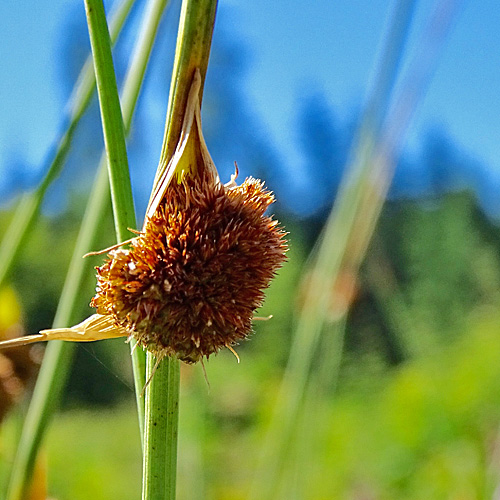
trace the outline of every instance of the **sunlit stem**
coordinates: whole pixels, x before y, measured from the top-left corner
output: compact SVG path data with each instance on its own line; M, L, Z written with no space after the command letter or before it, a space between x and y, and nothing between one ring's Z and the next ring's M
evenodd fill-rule
M153 369L155 361L153 355L148 354L148 373L153 375L146 391L146 419L144 445L143 488L142 500L174 500L176 492L178 419L180 382L178 359L167 357L161 360L154 374ZM164 139L158 168L152 193L153 197L169 162L178 147L191 88L195 74L199 72L201 79L198 95L200 106L210 51L217 4L217 0L184 0L182 5L174 65L171 83Z

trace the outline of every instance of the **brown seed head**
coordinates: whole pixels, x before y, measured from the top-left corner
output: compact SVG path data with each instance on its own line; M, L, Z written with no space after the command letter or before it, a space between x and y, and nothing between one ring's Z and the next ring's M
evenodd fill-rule
M184 175L181 182L173 179L153 216L147 219L142 233L133 240L129 249L112 251L103 266L98 269L97 293L91 303L99 314L111 314L118 325L125 327L140 344L157 355L173 355L188 363L195 362L250 335L253 312L262 304L265 290L277 270L284 262L286 249L285 234L276 221L263 213L275 199L259 180L248 178L238 187L234 182L223 186L208 169L201 168L195 175Z

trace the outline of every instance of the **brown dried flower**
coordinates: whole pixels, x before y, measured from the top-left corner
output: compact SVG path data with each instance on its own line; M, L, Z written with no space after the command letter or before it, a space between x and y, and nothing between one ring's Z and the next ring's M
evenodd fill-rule
M130 243L130 249L112 249L104 266L98 268L97 293L91 303L99 315L111 316L116 326L126 331L141 345L161 358L166 355L175 356L188 363L193 363L248 336L254 312L263 302L264 290L285 258L286 245L283 231L271 217L265 215L265 211L274 200L272 193L265 189L262 182L249 177L240 187L235 182L237 173L226 186L221 184L203 139L199 105L200 75L196 74L189 98L180 143L150 204L143 229Z
M97 270L98 284L91 304L98 312L75 327L42 331L38 334L0 345L4 346L53 339L76 341L90 341L121 336L135 338L139 344L153 353L160 359L165 355L174 356L187 363L194 363L225 347L230 347L251 333L253 313L263 302L265 289L285 259L286 248L285 233L265 211L275 199L259 180L248 178L240 186L235 183L237 172L225 186L220 181L202 135L199 98L201 79L196 71L189 95L179 143L152 195L142 231L129 242L129 248L122 248L124 244L109 249L108 260Z
M141 234L131 242L130 249L112 251L104 265L98 269L98 292L91 302L98 314L112 315L118 325L126 329L143 346L158 355L174 355L184 362L192 363L244 338L250 333L254 311L262 304L265 289L284 259L286 246L283 239L284 233L273 219L263 214L274 199L259 180L248 178L240 187L233 183L223 186L208 169L199 168L194 175L185 174L180 183L173 179L153 216L148 219Z

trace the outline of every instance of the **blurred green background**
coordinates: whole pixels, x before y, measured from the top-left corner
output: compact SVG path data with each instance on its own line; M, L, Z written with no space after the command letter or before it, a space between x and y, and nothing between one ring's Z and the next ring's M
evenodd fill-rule
M477 209L474 198L466 190L419 203L408 201L387 204L358 282L348 322L338 381L324 377L315 390L314 409L296 434L305 460L300 467L301 498L367 498L464 499L491 498L499 480L500 366L500 342L498 229ZM255 335L238 348L241 364L228 352L222 352L207 363L208 388L200 366L183 366L179 454L179 498L246 499L279 386L291 339L295 310L300 299L299 284L307 249L312 241L294 221L283 218L291 237L289 261L270 288L262 314L273 313L273 320L255 325ZM140 496L141 456L128 349L121 339L79 346L63 407L54 421L44 448L51 496L62 499L134 499ZM13 277L13 285L22 304L27 328L32 332L50 322L65 270L61 263L75 229L69 212L57 218L43 218ZM4 474L12 457L12 439L22 410L17 410L2 428L1 455ZM33 279L44 286L42 290L32 288Z
M496 220L495 174L447 134L446 127L429 126L416 152L403 149L390 192L358 276L342 273L332 285L327 325L315 350L303 401L281 467L275 498L300 499L488 499L500 494L500 231ZM267 292L267 300L259 315L274 315L270 321L255 323L255 335L237 348L241 363L229 352L222 352L205 364L209 386L200 366L182 366L178 487L180 499L247 499L253 483L259 480L259 463L277 400L307 282L308 266L340 184L361 112L356 106L340 108L348 118L340 119L330 94L306 90L294 103L294 123L282 125L294 138L295 153L279 154L244 90L244 70L252 49L226 35L235 29L224 10L215 35L204 106L205 136L225 181L237 159L243 175L261 176L277 194L276 215L289 232L289 259ZM57 500L139 499L142 464L128 345L119 339L78 346L63 402L44 443L42 458L47 471L49 496ZM92 171L101 147L99 120L95 103L80 128L65 171L52 188L43 212L10 276L9 290L15 293L26 332L34 332L51 325L80 222ZM154 93L142 102L129 145L138 212L144 209L155 165L151 160L160 150L151 146L162 129L150 133L149 126L165 111L168 86L164 60L171 56L179 5L174 3L161 35L149 77ZM86 53L85 25L72 6L60 45L61 87L70 88ZM2 235L11 220L20 187L30 188L30 176L43 175L18 157L19 163L6 161L2 187L5 201L0 217ZM27 401L13 409L0 430L0 485L5 483ZM127 53L127 33L134 33L134 17L115 53L118 76L123 74ZM102 222L100 248L114 243L111 211ZM18 322L0 307L0 327ZM289 157L300 158L300 168L286 168ZM89 274L87 286L90 301L96 278ZM86 302L81 303L81 318L92 313ZM344 323L342 312L347 305L350 309ZM378 26L379 37L383 39L383 25Z

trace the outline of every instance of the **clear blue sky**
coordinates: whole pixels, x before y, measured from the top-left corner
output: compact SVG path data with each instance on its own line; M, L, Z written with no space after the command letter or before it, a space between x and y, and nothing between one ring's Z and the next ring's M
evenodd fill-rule
M246 46L250 58L244 83L248 105L268 129L268 135L285 161L292 164L301 162L300 154L295 146L296 134L297 104L305 93L313 89L323 92L341 120L347 120L360 105L366 94L393 1L371 0L316 0L311 2L255 0L220 0L218 23L224 23L224 31ZM83 2L74 0L0 2L0 59L2 70L0 81L1 116L0 121L0 172L4 172L19 157L34 166L40 165L60 124L60 113L64 105L59 77L58 55L69 13L83 16ZM465 1L445 46L434 78L409 132L408 149L416 149L426 130L436 126L442 127L466 154L488 165L494 177L500 177L500 31L498 27L500 4L494 0ZM419 51L415 42L434 3L430 0L422 0L418 5L409 51Z

